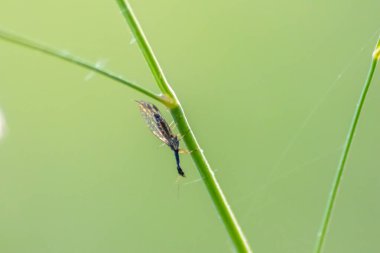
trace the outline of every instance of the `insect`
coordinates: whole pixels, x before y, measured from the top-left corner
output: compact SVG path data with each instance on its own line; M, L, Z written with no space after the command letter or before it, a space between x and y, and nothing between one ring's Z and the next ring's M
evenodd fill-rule
M179 141L178 136L173 133L169 125L163 117L160 112L158 108L154 105L150 103L140 100L136 101L137 102L142 115L146 122L152 133L164 143L169 146L174 153L176 161L177 169L179 175L185 177L184 172L180 166L179 151L180 153L179 145Z

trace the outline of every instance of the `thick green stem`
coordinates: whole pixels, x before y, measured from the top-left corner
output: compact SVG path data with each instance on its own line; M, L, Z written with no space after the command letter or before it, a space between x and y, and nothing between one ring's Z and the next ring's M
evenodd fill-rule
M117 0L118 5L121 12L128 24L144 56L155 79L157 84L163 93L172 97L174 93L169 85L167 80L153 52L146 38L142 29L135 16L131 7L127 1Z
M349 131L347 135L346 140L338 168L337 173L333 182L332 189L329 196L327 205L321 227L318 234L316 246L315 253L321 253L325 242L326 236L331 219L332 212L335 204L345 166L358 123L364 103L366 96L370 86L379 57L380 39L379 39L374 52L373 57L368 74L368 76L364 85L355 110Z
M251 252L249 245L241 229L231 208L228 203L216 178L204 154L193 133L185 116L184 112L180 106L171 109L170 111L177 125L179 132L184 136L183 139L188 149L192 151L191 156L203 180L220 217L224 224L230 237L233 242L237 252Z
M42 44L6 31L0 30L0 38L15 44L17 44L55 57L80 66L98 73L109 78L124 84L160 102L164 102L165 98L155 94L140 86L131 82L126 80L119 75L113 73L101 68L95 64L90 63L66 51L62 50L58 50Z
M217 211L225 226L237 252L252 252L248 243L232 211L206 158L193 133L180 103L173 90L167 81L161 68L149 45L139 24L129 4L123 0L116 0L123 15L131 29L146 60L156 80L157 84L163 93L173 100L163 104L170 108L170 110L179 131L184 137L184 141L188 149L193 151L191 154L193 160L204 182Z

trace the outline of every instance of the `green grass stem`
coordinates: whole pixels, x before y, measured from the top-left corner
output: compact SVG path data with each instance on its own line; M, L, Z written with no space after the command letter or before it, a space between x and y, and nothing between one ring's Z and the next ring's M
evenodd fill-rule
M164 94L173 100L165 105L169 107L172 116L176 124L179 131L184 137L183 139L188 149L192 151L191 156L202 178L219 215L224 224L237 252L252 252L244 234L243 233L233 212L225 197L219 184L199 144L196 139L194 134L187 120L183 109L173 90L166 79L164 74L141 28L131 7L127 1L121 0L116 0L122 13L134 35L139 46L156 80L158 86Z
M380 53L380 37L375 48L369 70L368 74L356 107L352 120L350 128L347 134L346 139L341 157L336 175L334 180L332 186L328 200L327 205L320 229L318 233L316 246L315 249L315 253L321 253L323 249L325 242L327 233L331 219L332 214L336 201L337 194L340 186L342 177L345 167L350 149L356 130L361 113L364 103L367 94L373 78L377 63L379 59Z
M160 102L164 102L165 100L162 96L154 94L154 93L144 88L125 79L119 75L113 73L98 66L70 53L69 51L55 49L51 47L26 38L4 30L0 30L0 38L9 42L29 48L52 56L80 66L100 74L130 87L131 88L136 90Z
M145 36L143 31L134 14L131 7L127 1L117 0L118 5L121 12L128 24L138 44L155 79L157 84L162 92L167 95L172 95L173 97L174 93L170 86L155 56Z

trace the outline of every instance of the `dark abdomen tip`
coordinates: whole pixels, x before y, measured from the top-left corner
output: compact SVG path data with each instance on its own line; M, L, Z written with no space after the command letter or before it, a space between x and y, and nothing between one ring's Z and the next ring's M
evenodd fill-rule
M181 168L182 167L178 167L177 170L178 170L178 174L182 176L183 177L185 177L185 173L184 172Z

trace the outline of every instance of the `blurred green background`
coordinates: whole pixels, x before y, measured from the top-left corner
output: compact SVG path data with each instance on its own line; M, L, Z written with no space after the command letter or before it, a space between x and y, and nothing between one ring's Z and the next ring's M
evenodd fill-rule
M369 66L371 53L380 31L379 1L312 1L259 1L255 0L215 1L139 1L135 0L131 3L155 52L184 107L195 132L255 252L260 253L285 253L312 252L347 130ZM174 156L152 136L140 116L134 99L146 99L142 95L124 86L71 64L5 42L0 40L0 107L7 120L7 134L0 144L0 253L193 252L232 252L232 246L189 155L181 158L187 178L177 181ZM0 27L85 57L151 89L157 91L149 70L114 1L69 0L60 2L43 0L27 1L0 0ZM380 201L380 162L377 158L380 148L379 116L380 100L380 73L376 73L353 144L324 252L378 252Z

